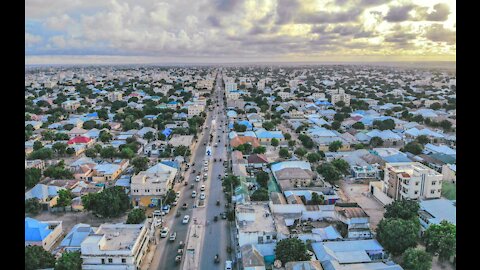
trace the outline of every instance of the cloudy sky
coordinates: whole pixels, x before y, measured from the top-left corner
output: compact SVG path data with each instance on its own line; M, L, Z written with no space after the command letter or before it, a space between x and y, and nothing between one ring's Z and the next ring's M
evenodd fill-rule
M456 19L455 0L417 0L413 1L363 0L179 0L173 1L139 0L26 0L25 42L26 64L105 63L147 63L176 62L199 63L225 62L324 61L455 61L456 49Z

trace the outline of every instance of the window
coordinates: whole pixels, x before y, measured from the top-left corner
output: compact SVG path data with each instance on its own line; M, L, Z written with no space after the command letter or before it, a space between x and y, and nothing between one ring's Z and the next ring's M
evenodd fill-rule
M418 193L418 191L415 191L414 194L417 195Z
M434 194L435 192L435 190L431 190L431 194Z
M432 181L432 185L435 185L436 183L436 181Z
M418 186L419 184L419 182L416 182L415 185Z
M103 264L105 264L105 259L103 257L101 260L102 265Z
M122 263L126 263L126 259L124 258L122 258Z
M113 259L111 258L109 258L108 261L108 263L113 263Z

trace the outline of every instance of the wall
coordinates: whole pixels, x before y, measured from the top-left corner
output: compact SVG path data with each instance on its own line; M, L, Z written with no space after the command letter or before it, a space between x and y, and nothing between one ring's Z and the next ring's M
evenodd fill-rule
M383 183L379 181L377 182L370 182L369 187L369 191L371 191L373 187L373 196L384 205L387 205L393 202L393 200L384 193L382 192L381 187L383 184Z

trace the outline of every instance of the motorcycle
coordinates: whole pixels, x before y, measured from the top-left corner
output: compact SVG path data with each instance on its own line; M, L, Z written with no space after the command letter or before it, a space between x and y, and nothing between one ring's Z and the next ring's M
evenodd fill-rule
M217 253L214 258L214 262L217 263L221 262L220 261L219 256Z

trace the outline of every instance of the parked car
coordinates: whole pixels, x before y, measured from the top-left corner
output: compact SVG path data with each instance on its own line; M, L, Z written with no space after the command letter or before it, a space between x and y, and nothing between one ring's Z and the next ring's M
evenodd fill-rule
M190 217L189 215L185 215L182 221L183 224L188 224Z
M166 215L167 214L169 213L171 208L170 205L164 205L162 209L163 213L164 211Z
M200 181L200 177L201 176L197 175L195 181L198 182Z
M188 207L188 204L186 203L184 203L182 207L185 211Z
M197 193L195 192L197 191L193 191L191 196L192 198L196 198Z
M200 195L200 200L204 200L206 197L205 193L202 192Z
M153 216L155 217L159 217L164 215L161 210L156 210L153 212Z
M164 227L161 232L160 235L161 238L166 238L168 234L169 230L169 229L168 227Z
M200 189L202 191L206 190L205 189L205 185L202 185Z
M232 270L232 263L233 265L232 261L226 261L225 264L225 270Z
M175 241L177 235L176 232L172 232L170 235L169 241L170 240L171 241Z

